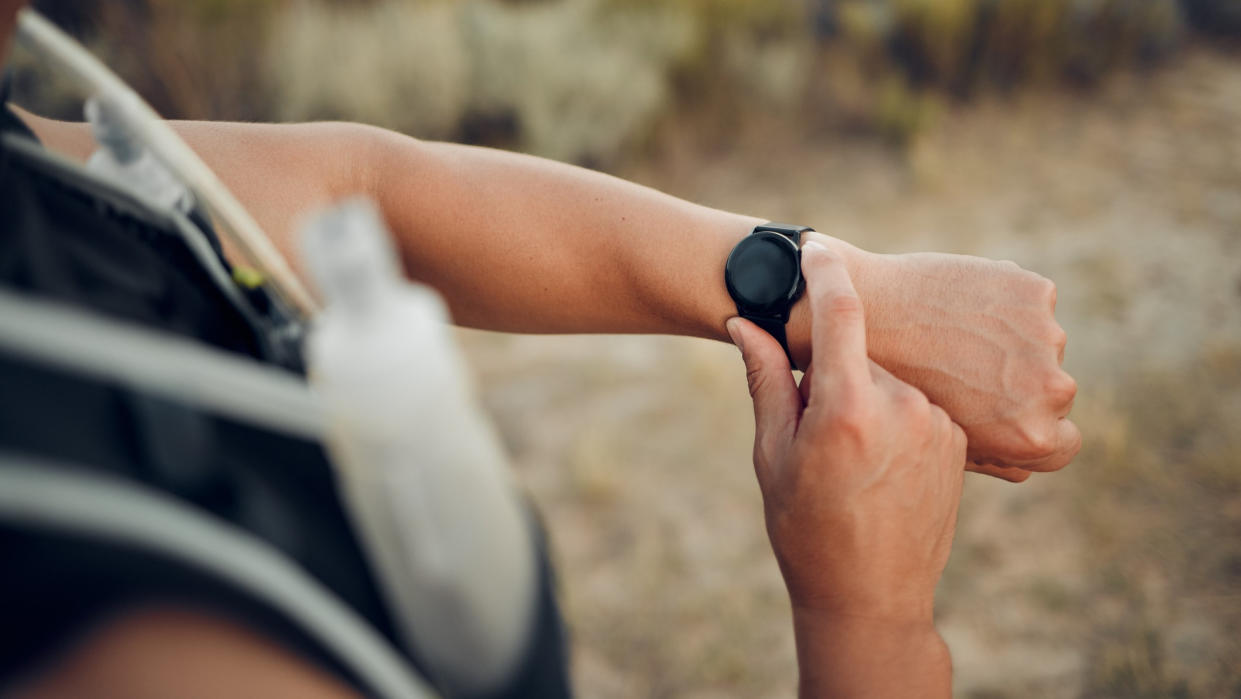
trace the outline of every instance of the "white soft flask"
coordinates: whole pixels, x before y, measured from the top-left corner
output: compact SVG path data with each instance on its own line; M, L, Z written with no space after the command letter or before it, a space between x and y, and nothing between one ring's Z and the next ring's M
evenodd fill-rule
M187 214L194 208L195 201L191 192L144 144L125 120L123 111L107 98L95 97L86 101L85 114L100 148L88 159L87 168L146 200L160 209L172 209Z
M449 327L444 303L432 289L403 280L387 231L369 200L352 199L316 217L304 228L304 259L326 303L311 332L307 351L310 380L328 418L327 445L350 513L405 639L428 664L433 680L452 695L485 693L500 686L515 670L530 641L535 614L537 569L531 525L496 435L475 401L467 371Z

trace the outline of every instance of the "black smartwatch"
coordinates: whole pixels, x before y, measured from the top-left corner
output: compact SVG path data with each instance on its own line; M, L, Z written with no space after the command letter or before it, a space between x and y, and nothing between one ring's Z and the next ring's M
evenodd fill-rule
M730 295L736 304L740 316L754 323L777 339L785 351L793 368L797 368L788 347L785 327L789 319L791 307L805 288L801 272L801 235L813 228L770 222L755 227L750 234L740 240L731 252L725 265L725 284Z

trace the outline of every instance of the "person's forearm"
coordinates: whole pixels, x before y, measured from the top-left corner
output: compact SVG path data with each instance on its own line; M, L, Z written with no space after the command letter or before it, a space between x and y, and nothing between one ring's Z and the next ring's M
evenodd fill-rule
M628 332L680 334L728 340L724 323L737 312L723 282L724 262L735 243L766 217L785 218L785 212L747 212L761 216L738 215L697 205L606 175L552 161L490 149L420 141L379 129L346 124L268 125L184 123L174 125L261 221L296 268L300 256L292 230L309 207L358 192L375 197L395 234L408 271L444 294L457 323L486 329L542 333ZM1065 335L1054 320L1055 285L1014 265L961 256L873 254L818 232L809 236L840 254L865 309L869 357L922 391L967 431L975 469L1020 482L1033 470L1054 470L1067 464L1081 444L1079 431L1066 417L1077 387L1060 366ZM803 298L794 305L786 332L797 366L809 367L811 356L808 305Z
M680 334L727 340L724 323L737 312L723 284L723 264L735 243L763 219L704 207L604 174L525 155L452 144L422 142L394 134L377 132L373 155L367 159L373 169L371 187L397 236L410 274L444 291L457 322L470 326L520 332L634 332ZM796 318L789 335L800 358L809 356L808 333L800 331L805 318Z
M913 697L931 699L951 697L952 666L949 650L930 622L905 624L882 620L827 615L810 610L794 609L794 626L798 657L800 696L805 699L865 697L879 699Z
M525 155L453 144L424 142L383 132L375 149L373 191L399 240L410 275L445 291L455 319L464 325L521 332L643 332L683 334L723 338L730 301L722 281L723 262L733 244L760 220L703 207L600 173Z

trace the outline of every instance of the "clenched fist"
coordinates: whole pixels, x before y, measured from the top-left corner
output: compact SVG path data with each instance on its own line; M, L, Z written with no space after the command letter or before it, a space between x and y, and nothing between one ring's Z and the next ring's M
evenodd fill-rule
M1056 294L1053 282L1010 263L969 256L928 253L880 256L817 234L812 239L829 244L843 256L865 310L869 357L902 380L916 387L963 428L969 440L970 469L1014 481L1026 480L1031 472L1056 470L1068 464L1080 448L1081 434L1068 417L1076 391L1076 383L1061 367L1067 337L1054 318ZM808 338L809 306L798 304L789 334ZM810 351L804 342L800 349L805 358Z

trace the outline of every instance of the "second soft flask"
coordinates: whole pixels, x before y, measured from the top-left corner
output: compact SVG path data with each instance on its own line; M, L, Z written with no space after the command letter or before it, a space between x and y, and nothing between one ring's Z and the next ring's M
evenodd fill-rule
M303 230L304 257L326 305L312 327L307 356L311 383L328 417L327 443L351 517L362 538L404 638L427 664L435 682L450 693L478 694L499 688L517 666L528 644L534 619L537 568L531 527L495 432L475 402L466 368L451 333L444 304L432 289L403 280L387 231L370 201L351 200L317 217Z
M187 215L194 209L195 201L189 189L138 139L125 121L123 113L113 102L101 97L93 97L86 102L85 114L99 147L88 160L87 168L135 193L160 209L170 209Z

